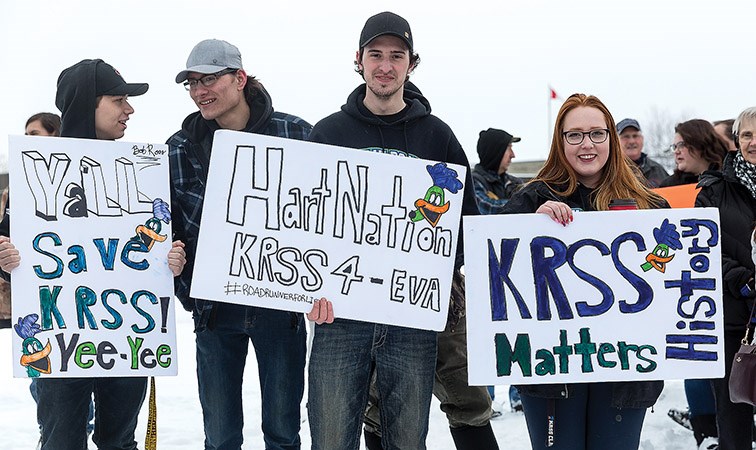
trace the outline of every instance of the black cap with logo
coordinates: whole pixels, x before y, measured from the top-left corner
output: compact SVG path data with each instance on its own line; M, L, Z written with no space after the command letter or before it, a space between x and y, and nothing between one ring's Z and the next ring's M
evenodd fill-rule
M367 20L360 35L359 48L362 49L375 38L385 35L392 35L398 37L404 41L408 47L410 53L413 53L413 39L409 24L403 17L391 12L382 12L371 17Z

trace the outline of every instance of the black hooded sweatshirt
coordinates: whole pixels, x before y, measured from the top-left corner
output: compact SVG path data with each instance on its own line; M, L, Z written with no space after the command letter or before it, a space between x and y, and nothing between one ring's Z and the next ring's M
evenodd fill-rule
M96 66L104 62L99 59L85 61L63 71L58 80L58 87L55 104L61 112L61 137L85 138L96 139L95 123L96 97Z
M366 94L366 85L362 84L353 91L339 111L323 119L315 125L309 137L310 141L402 156L425 159L462 165L467 168L463 197L462 215L478 215L469 162L460 144L449 126L431 114L431 108L427 99L411 84L406 85L404 91L405 109L400 113L388 116L378 116L369 111L363 102ZM455 268L459 268L463 263L461 223Z
M58 88L56 96L56 105L61 112L61 137L87 138L96 139L95 127L96 91L95 77L96 65L104 61L98 59L94 59L67 69L62 72L58 80ZM0 223L0 235L10 236L10 200L7 201L3 219ZM0 270L0 277L10 282L10 274Z

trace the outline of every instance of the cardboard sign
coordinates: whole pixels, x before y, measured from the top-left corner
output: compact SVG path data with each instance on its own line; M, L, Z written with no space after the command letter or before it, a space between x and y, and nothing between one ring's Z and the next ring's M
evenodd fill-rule
M325 297L333 302L336 317L426 329L443 330L446 321L466 171L465 167L281 138L229 131L215 132L191 293L192 297L299 312L310 312L313 300Z
M83 139L11 136L9 142L11 241L21 253L21 264L12 272L13 352L14 377L88 377L173 375L177 374L176 343L173 309L173 276L167 264L167 254L172 244L167 146Z
M464 218L468 329L469 383L477 385L504 384L526 384L723 377L723 324L719 214L717 208L593 212L575 212L574 221L564 228L544 214L519 214Z

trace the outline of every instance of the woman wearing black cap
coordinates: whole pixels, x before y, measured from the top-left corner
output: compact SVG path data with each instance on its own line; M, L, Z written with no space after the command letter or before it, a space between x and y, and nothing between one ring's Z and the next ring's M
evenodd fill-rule
M100 449L119 450L133 450L137 448L134 435L138 417L147 389L147 377L100 377L96 378L40 378L37 383L38 403L37 414L42 430L41 450L78 450L87 448L87 434L86 427L90 401L94 393L96 413L93 441ZM129 117L134 111L128 101L128 96L142 95L149 89L146 83L128 84L114 68L100 59L82 61L62 71L58 80L56 103L62 114L61 137L113 140L123 137ZM19 266L20 254L10 241L9 219L7 214L0 225L0 265L4 278L9 278L8 272ZM175 242L168 255L168 265L175 276L181 273L185 260L182 242Z

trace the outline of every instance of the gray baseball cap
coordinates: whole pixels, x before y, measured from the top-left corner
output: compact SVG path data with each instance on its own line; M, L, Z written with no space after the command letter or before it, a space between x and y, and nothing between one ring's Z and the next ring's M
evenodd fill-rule
M237 47L225 41L216 39L208 39L200 42L193 48L187 60L186 69L179 72L175 79L176 83L182 83L187 79L187 75L191 72L195 72L203 74L212 74L227 69L243 69L240 51Z
M617 123L617 133L620 134L627 128L630 127L634 128L639 131L642 131L638 121L631 118L627 118Z

